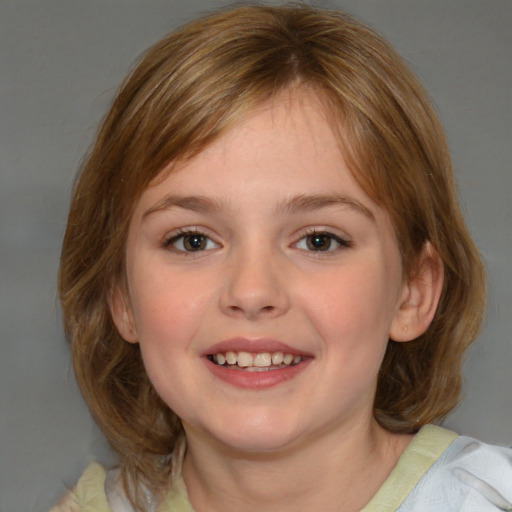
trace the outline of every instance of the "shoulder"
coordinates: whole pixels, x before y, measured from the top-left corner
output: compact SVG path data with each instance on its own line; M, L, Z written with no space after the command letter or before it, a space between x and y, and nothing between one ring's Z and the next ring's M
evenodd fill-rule
M446 448L437 460L423 476L399 510L420 512L428 510L476 512L498 512L499 510L512 511L512 449L507 447L490 445L465 436L459 436Z
M91 511L98 512L111 512L107 501L104 488L106 475L105 469L99 463L91 463L86 469L73 489L66 494L60 502L48 512L87 512Z

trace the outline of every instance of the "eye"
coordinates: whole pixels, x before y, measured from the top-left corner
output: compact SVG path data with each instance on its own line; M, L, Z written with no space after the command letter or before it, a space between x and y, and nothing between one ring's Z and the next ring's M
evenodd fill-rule
M301 238L295 245L295 247L302 250L317 252L325 252L334 251L343 247L350 247L351 243L332 233L321 231L314 231Z
M206 235L198 231L182 231L165 241L165 247L169 248L176 251L185 252L197 252L214 249L219 247L219 245Z

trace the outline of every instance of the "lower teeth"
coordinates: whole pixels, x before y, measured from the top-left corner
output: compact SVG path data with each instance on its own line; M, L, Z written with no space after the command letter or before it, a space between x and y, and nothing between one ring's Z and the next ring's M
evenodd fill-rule
M275 366L275 365L267 367L257 367L253 366L247 367L240 367L237 365L220 365L231 369L252 372L262 372L276 370L284 368L288 368L294 365L285 365Z
M239 370L251 372L262 372L276 370L279 368L275 367L251 367L241 368L235 365L234 365L230 368L233 368Z

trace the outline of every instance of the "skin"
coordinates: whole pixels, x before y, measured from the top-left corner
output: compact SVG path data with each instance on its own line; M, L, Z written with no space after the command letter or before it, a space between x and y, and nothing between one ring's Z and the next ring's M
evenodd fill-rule
M188 445L183 472L192 503L196 511L265 510L341 510L360 510L379 488L411 439L384 431L371 415L377 376L389 337L404 342L421 334L431 321L442 279L431 250L425 252L421 278L404 281L398 244L388 214L368 197L351 175L318 99L310 92L297 92L276 98L237 125L193 159L163 171L162 177L143 193L131 221L126 253L128 297L116 292L112 305L113 319L126 341L139 343L147 372L157 391L183 421ZM268 387L243 388L221 379L211 372L205 355L214 344L238 338L246 341L276 340L305 355L306 365L290 379ZM314 233L320 233L323 251L310 248ZM187 250L190 240L203 243L201 250Z

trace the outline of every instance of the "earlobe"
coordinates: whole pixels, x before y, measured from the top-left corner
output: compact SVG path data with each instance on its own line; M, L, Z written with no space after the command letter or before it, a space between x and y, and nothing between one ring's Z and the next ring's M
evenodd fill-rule
M117 285L117 287L113 288L110 294L109 301L110 312L114 323L119 333L127 342L134 343L138 343L138 338L132 311L128 299L127 294L122 292Z
M442 261L436 250L427 241L418 260L417 269L403 287L397 310L390 329L390 338L398 342L410 341L422 335L428 328L435 314L440 298L443 286L444 276L444 269Z

